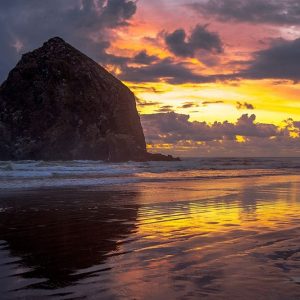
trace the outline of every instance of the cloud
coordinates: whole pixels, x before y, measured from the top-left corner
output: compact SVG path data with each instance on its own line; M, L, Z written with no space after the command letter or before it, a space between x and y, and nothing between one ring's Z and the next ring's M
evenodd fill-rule
M249 103L245 102L244 103L238 102L236 102L236 107L238 110L245 109L251 110L255 109L253 105Z
M292 80L296 82L300 80L300 70L299 66L300 62L300 38L292 41L286 40L280 40L275 42L270 48L260 51L256 52L253 60L249 62L248 68L244 71L240 72L239 76L246 78L257 79L271 78L272 79L285 79Z
M161 113L173 112L173 106L169 105L165 105L163 106L162 106L158 109L155 111Z
M300 140L299 136L300 130L300 122L293 121L292 119L287 120L285 127L280 128L272 124L262 123L258 123L254 114L250 115L246 114L242 115L235 123L226 122L215 122L211 124L206 122L192 121L189 120L189 115L172 112L154 114L142 115L141 118L147 143L152 145L152 148L164 152L164 151L179 155L189 155L232 156L260 155L264 156L289 155L296 155L300 153ZM159 145L168 145L167 150ZM242 137L242 142L239 141L238 137Z
M144 50L143 50L133 57L132 61L135 63L139 64L148 65L159 60L159 58L157 56L153 55L148 55L146 51Z
M184 109L196 107L200 106L196 103L192 102L186 102L181 106L180 107L180 108Z
M296 138L299 138L300 136L300 121L295 121L291 118L285 120L285 130L292 136Z
M146 136L150 136L152 137L157 134L156 139L160 139L161 136L165 136L165 142L177 142L181 140L204 141L222 140L223 138L235 140L236 136L255 137L269 137L278 136L280 133L275 125L267 124L255 123L256 117L253 113L252 115L244 114L238 119L236 123L222 122L214 122L212 125L205 122L193 121L189 121L189 115L183 114L179 114L174 112L170 112L165 114L155 114L143 115L142 118L144 128Z
M230 21L257 23L267 23L281 25L300 25L300 2L297 0L285 0L281 1L273 0L263 0L265 1L257 0L207 0L200 3L196 2L187 5L188 6L205 17L212 16L223 22Z
M172 84L195 83L209 83L219 81L235 81L241 79L252 79L256 80L265 79L271 79L278 80L273 84L277 84L285 80L291 80L297 83L300 79L300 68L297 67L300 63L300 38L293 40L287 40L281 39L273 40L269 48L262 50L253 53L253 58L248 61L243 63L243 69L234 73L224 74L220 74L204 75L194 72L188 64L176 61L172 58L158 59L149 65L145 65L140 67L129 67L124 65L120 75L121 79L134 82L151 82L164 81ZM237 105L237 108L243 108L252 109L251 104L245 103L241 106ZM214 101L202 103L205 105L220 103Z
M279 80L292 80L296 82L300 79L300 70L297 66L300 62L300 38L293 41L281 40L272 44L268 49L256 52L252 60L243 65L243 70L234 74L201 75L195 70L197 66L178 61L178 58L167 58L161 59L155 55L151 55L145 50L138 52L134 57L120 56L107 53L111 43L116 37L116 28L130 25L130 21L136 12L137 7L136 1L122 0L55 0L49 1L29 0L25 1L19 0L12 1L4 0L0 2L0 52L0 81L4 80L11 68L16 64L22 53L29 51L42 45L44 41L53 36L60 36L73 45L101 64L122 71L118 76L122 80L134 82L157 82L162 81L172 84L195 83L205 83L242 78L258 79L269 78ZM178 29L170 33L160 32L154 40L167 45L171 52L180 57L194 57L208 66L217 64L219 55L223 50L223 44L218 34L208 30L207 25L198 25L189 32L182 29ZM229 9L227 3L239 3L237 12L244 11L247 6L249 14L254 14L259 4L268 6L271 10L265 12L266 18L270 20L270 14L276 11L274 7L278 7L277 15L281 14L281 9L285 9L293 20L299 13L297 1L280 1L235 0L212 0L201 3L192 4L192 8L212 10L215 5L218 11Z
M141 93L146 92L148 92L158 94L162 94L166 92L166 90L164 89L160 89L156 87L150 86L145 86L141 85L137 84L139 85L130 85L130 86L134 91L143 92Z
M96 60L104 64L124 64L128 59L108 54L106 51L110 44L111 34L110 30L122 26L127 26L130 19L136 12L136 4L134 1L120 0L83 0L79 1L71 0L57 0L45 1L31 0L21 1L21 0L9 1L5 0L0 2L0 37L1 41L0 48L1 53L0 62L0 80L4 79L8 72L16 63L20 57L20 54L31 50L40 46L45 41L54 36L60 36L70 43Z
M144 107L149 106L156 106L162 104L159 102L153 102L147 101L137 97L135 97L136 99L136 103L137 101L138 106Z
M105 6L105 1L99 0L97 1L93 1L93 3L98 2L98 11L102 9L102 11L100 14L100 18L102 19L102 23L106 25L107 26L114 28L120 26L124 26L129 24L128 21L136 12L137 9L135 1L115 0L108 0L106 5ZM87 2L91 3L91 1L90 0Z
M206 106L214 104L222 104L225 102L221 100L216 100L218 101L205 101L201 103L203 104L201 105Z
M133 82L137 83L142 82L153 82L164 81L172 84L195 83L203 83L212 82L217 79L212 76L207 76L195 73L184 64L175 62L172 58L166 58L147 66L135 67L123 66L121 74L117 75L121 80Z
M202 26L198 24L191 32L190 36L187 35L184 29L178 29L171 33L165 35L165 42L169 50L173 53L178 56L185 57L198 57L198 51L204 50L209 53L219 54L223 52L223 48L221 40L217 33L208 31L207 25Z

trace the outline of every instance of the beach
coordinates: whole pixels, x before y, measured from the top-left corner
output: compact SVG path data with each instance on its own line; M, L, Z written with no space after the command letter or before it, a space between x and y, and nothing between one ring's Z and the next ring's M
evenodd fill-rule
M0 192L0 287L1 299L241 299L300 299L300 177L297 170L265 167L260 169L250 167L207 170L205 179L198 174L204 170L189 169L173 171L165 163L166 170L128 173L112 178L113 184L70 184L54 186L53 182L60 176L65 181L67 176L55 173L50 184L48 176L42 178L49 182L40 188L34 185L42 176L31 178L25 189L18 185L20 180L27 181L18 173L1 179L8 184ZM80 179L72 173L73 182Z

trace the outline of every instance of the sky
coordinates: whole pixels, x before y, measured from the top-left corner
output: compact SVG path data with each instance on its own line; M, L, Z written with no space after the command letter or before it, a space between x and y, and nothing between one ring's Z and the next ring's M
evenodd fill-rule
M33 50L53 36L59 36L98 62L126 84L135 94L149 150L181 156L300 156L300 1L296 0L141 0L134 1L120 0L0 0L0 82L4 81L23 53Z

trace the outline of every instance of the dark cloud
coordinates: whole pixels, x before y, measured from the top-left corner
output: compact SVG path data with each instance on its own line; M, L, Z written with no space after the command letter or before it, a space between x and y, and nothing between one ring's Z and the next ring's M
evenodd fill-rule
M201 3L197 2L189 4L187 5L205 17L209 16L213 16L222 21L232 21L258 23L266 23L282 25L300 25L300 2L297 0L255 0L207 0Z
M165 39L166 44L169 50L173 53L178 56L187 57L197 57L198 51L201 50L214 53L219 53L223 52L223 48L221 40L218 34L213 32L208 31L207 25L204 26L198 25L191 32L190 36L187 35L184 29L177 29L172 33L166 34Z
M253 113L252 115L244 114L238 119L236 123L222 122L216 122L212 124L209 124L205 122L189 121L189 115L174 113L176 112L171 112L164 114L151 114L142 116L143 127L145 131L145 134L148 139L157 141L161 139L161 136L164 136L164 143L175 143L179 141L186 140L201 142L205 141L222 140L224 139L235 140L237 136L254 137L269 138L275 136L279 136L282 134L276 126L271 124L255 123L256 117Z
M24 1L20 0L9 1L5 0L0 2L0 37L1 41L0 48L1 52L0 63L0 82L4 79L8 72L16 63L22 53L26 52L38 47L45 41L54 36L60 36L96 60L104 64L124 64L128 58L119 57L105 53L109 45L110 36L109 29L115 28L128 25L128 20L133 16L136 11L136 4L134 1L120 0L54 0L49 1L29 0Z
M204 83L220 81L227 82L236 81L242 79L275 79L274 84L279 84L287 80L291 80L296 83L300 81L300 68L298 67L300 63L300 38L293 40L286 40L282 39L274 40L268 48L254 53L253 58L246 63L243 63L243 69L237 73L227 74L204 75L198 74L191 70L187 64L175 62L173 59L169 58L158 61L150 65L137 68L124 67L121 76L122 79L135 82L156 82L162 80L172 84L193 83ZM205 101L203 105L222 103L221 101ZM241 108L254 109L247 103L243 103Z
M166 58L147 66L137 67L129 67L127 66L122 69L122 73L118 77L123 80L134 82L153 82L164 81L172 84L193 83L204 83L211 82L216 80L216 78L209 76L205 76L195 73L191 70L183 63L178 63L173 60L169 58Z
M185 57L189 57L194 55L194 51L193 50L185 40L186 40L186 34L184 30L185 29L179 29L167 35L166 36L165 41L170 51L174 53L176 55Z
M155 111L159 113L164 113L173 112L173 106L169 105L164 105L162 106L158 109Z
M202 102L203 107L204 106L207 106L213 104L223 104L224 102L225 101L218 100L216 101L206 101Z
M164 148L158 145L168 145L167 152L178 155L237 156L266 156L295 155L300 154L300 138L298 137L300 132L300 122L293 121L292 119L286 120L286 126L280 128L271 124L257 123L255 114L250 115L244 114L234 123L226 122L214 122L212 125L206 122L190 121L188 115L169 112L141 116L144 131L147 142L159 151L164 152ZM237 141L237 136L243 136L242 143ZM295 139L290 134L294 134Z
M31 0L1 0L0 5L0 52L0 81L4 80L9 70L16 64L22 53L29 51L42 45L44 41L54 36L60 36L104 66L109 65L121 70L120 79L133 82L154 82L163 81L173 84L214 82L218 80L234 80L238 78L245 78L256 79L271 78L277 80L292 80L296 82L300 79L300 70L298 66L300 62L300 39L292 41L281 40L274 44L268 49L254 53L253 60L242 66L243 70L235 74L218 75L202 75L194 71L191 65L179 62L170 58L160 59L154 55L149 55L146 50L137 53L133 58L118 56L108 53L108 49L114 37L114 29L123 26L129 25L130 20L136 11L136 1L122 0L53 0L49 1ZM182 28L168 34L160 32L155 40L165 41L169 49L178 56L185 57L195 57L207 65L213 65L217 63L217 54L223 52L223 45L217 33L210 32L207 27L198 25L188 34ZM270 11L265 10L266 19L270 20L271 12L274 16L274 7L278 7L278 15L280 15L279 8L285 9L293 21L300 12L298 1L271 1L221 0L216 1L212 0L204 3L201 7L211 11L214 3L218 11L228 9L228 4L240 3L237 7L239 13L249 6L254 8L248 10L249 14L254 15L255 7L269 5ZM134 66L129 63L134 63L141 66ZM237 9L232 4L232 10ZM193 4L195 9L200 7Z
M138 105L142 107L151 106L156 106L162 104L159 102L152 102L144 100L140 98L136 97L136 101Z
M157 56L153 55L148 55L146 51L144 50L140 52L135 56L133 57L132 61L135 63L139 64L148 65L159 60L159 58Z
M179 108L185 109L190 108L197 107L200 106L196 103L192 102L186 102Z
M98 1L98 9L102 10L100 17L102 19L102 23L106 25L107 26L114 28L118 26L123 26L128 25L128 21L136 12L137 7L136 6L136 2L134 1L118 0L108 0L106 6L102 5L106 2L102 0L99 0L95 2L97 3ZM87 2L91 2L90 0Z
M144 92L149 92L157 94L162 94L166 92L167 91L163 89L159 89L155 87L152 86L148 87L150 86L135 85L131 85L131 88L135 90L135 91Z
M236 107L238 110L245 109L251 110L255 109L253 105L251 103L243 102L244 103L240 102L238 102L236 103Z
M239 76L246 78L259 79L267 78L276 79L285 79L292 80L296 82L300 81L300 38L295 40L290 41L286 40L281 40L274 43L270 48L255 53L254 59L249 63L249 67L244 71L240 72Z

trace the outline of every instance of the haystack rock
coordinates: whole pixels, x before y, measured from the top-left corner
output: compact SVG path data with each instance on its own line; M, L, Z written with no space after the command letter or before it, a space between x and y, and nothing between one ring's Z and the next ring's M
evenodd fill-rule
M18 64L9 74L7 79L0 88L0 160L12 159L39 160L61 160L88 159L95 160L118 161L174 160L174 157L157 154L151 154L146 151L145 139L136 106L134 94L122 83L98 64L77 50L60 38L56 37L46 42L42 47L24 55Z

